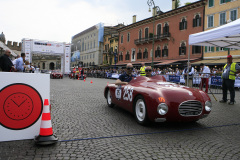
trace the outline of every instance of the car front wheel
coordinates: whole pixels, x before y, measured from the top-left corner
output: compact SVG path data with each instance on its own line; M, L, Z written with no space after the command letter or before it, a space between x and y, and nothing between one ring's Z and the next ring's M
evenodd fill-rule
M110 94L110 90L108 90L107 93L107 102L108 106L112 108L114 105L112 102L112 98Z
M142 125L145 125L149 123L147 115L147 108L143 97L142 96L138 96L135 101L135 108L134 106L135 113L135 117L138 123Z

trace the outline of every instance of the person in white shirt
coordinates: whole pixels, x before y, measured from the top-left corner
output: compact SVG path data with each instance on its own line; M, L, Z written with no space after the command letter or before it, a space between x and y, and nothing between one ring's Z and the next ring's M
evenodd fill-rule
M182 75L184 75L185 82L185 86L187 86L188 83L188 87L192 87L193 86L193 82L194 68L192 67L190 62L189 61L188 65L183 71ZM187 75L189 75L189 79L187 83Z
M209 67L205 66L202 62L200 65L200 70L201 68L200 72L202 73L201 76L201 82L199 87L201 91L204 85L204 83L206 88L205 91L207 94L208 92L208 87L209 79L211 71L210 71Z

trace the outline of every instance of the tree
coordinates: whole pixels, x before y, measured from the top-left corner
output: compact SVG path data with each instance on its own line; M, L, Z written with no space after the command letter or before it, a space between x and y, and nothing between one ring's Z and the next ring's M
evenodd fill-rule
M180 0L176 0L175 3L175 8L177 8L181 6Z
M191 2L186 2L185 5L187 5L191 4Z

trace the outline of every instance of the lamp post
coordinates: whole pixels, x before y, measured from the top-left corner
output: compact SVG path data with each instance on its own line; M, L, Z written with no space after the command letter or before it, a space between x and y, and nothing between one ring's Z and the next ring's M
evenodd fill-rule
M153 16L153 35L152 39L153 37L152 48L152 64L151 65L153 69L154 66L154 35L155 21L155 15L156 17L155 13L159 14L158 13L160 12L160 8L157 6L155 6L155 4L153 0L148 0L147 3L149 6L149 12L151 12L151 11L150 7L153 6L153 11L154 9Z

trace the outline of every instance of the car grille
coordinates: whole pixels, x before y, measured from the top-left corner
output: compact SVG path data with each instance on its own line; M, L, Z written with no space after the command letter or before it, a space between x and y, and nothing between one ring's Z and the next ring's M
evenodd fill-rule
M203 108L201 102L197 101L186 101L182 103L181 103L179 107L179 114L182 116L197 116L201 114Z

